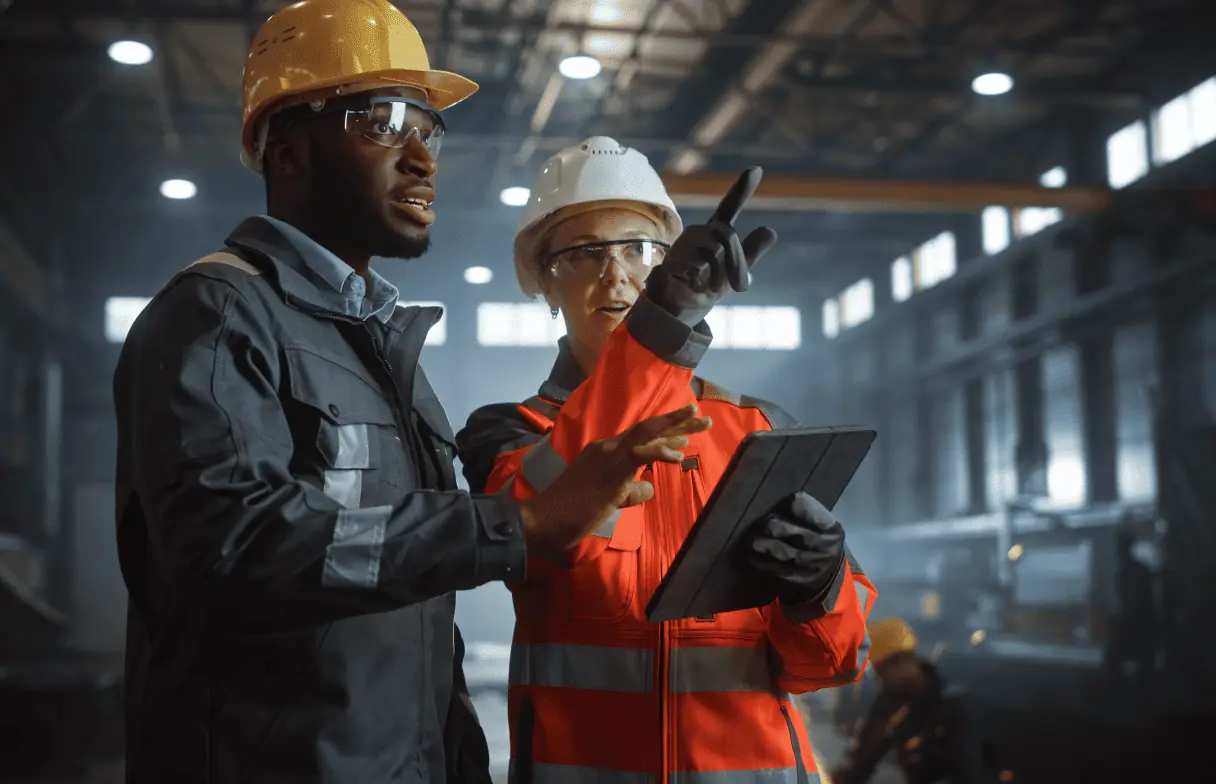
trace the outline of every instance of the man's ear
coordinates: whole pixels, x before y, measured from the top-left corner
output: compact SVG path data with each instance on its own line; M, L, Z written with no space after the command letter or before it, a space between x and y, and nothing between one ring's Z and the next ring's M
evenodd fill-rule
M300 135L293 135L284 137L279 137L267 142L263 157L263 167L266 172L272 172L277 175L290 177L300 174L303 170L303 163L307 158L306 152L301 145L307 145L307 139Z

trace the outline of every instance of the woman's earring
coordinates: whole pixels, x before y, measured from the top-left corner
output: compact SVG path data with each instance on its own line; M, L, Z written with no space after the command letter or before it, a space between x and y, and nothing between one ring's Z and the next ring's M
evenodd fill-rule
M559 309L555 307L551 307L550 311L552 319L557 320L559 313Z

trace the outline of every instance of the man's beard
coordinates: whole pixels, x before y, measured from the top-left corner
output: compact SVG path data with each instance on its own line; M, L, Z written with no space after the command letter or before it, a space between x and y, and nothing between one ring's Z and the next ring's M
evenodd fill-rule
M430 231L425 227L419 227L418 234L408 235L397 232L360 183L350 177L348 168L330 160L314 145L312 149L312 164L316 186L319 192L337 196L326 218L328 223L345 235L358 237L360 244L375 256L384 258L413 259L423 256L430 247Z

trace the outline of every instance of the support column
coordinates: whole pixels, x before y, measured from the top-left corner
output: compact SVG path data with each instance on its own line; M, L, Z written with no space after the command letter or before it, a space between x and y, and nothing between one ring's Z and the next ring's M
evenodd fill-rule
M1015 403L1017 415L1017 442L1015 460L1018 479L1018 492L1022 495L1045 496L1047 492L1047 450L1044 434L1044 405L1042 359L1037 354L1017 363L1014 368ZM1011 291L1014 323L1034 315L1039 310L1039 258L1030 258L1013 268ZM1019 341L1011 347L1015 352L1025 346Z

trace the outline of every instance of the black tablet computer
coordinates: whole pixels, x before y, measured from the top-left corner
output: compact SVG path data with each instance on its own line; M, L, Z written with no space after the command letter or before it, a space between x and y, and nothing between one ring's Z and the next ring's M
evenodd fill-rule
M744 560L751 530L781 501L796 491L807 492L829 509L834 507L872 445L877 432L865 427L835 427L754 432L743 439L649 604L646 615L651 622L710 616L720 613L765 606L776 598L775 588L751 569Z

